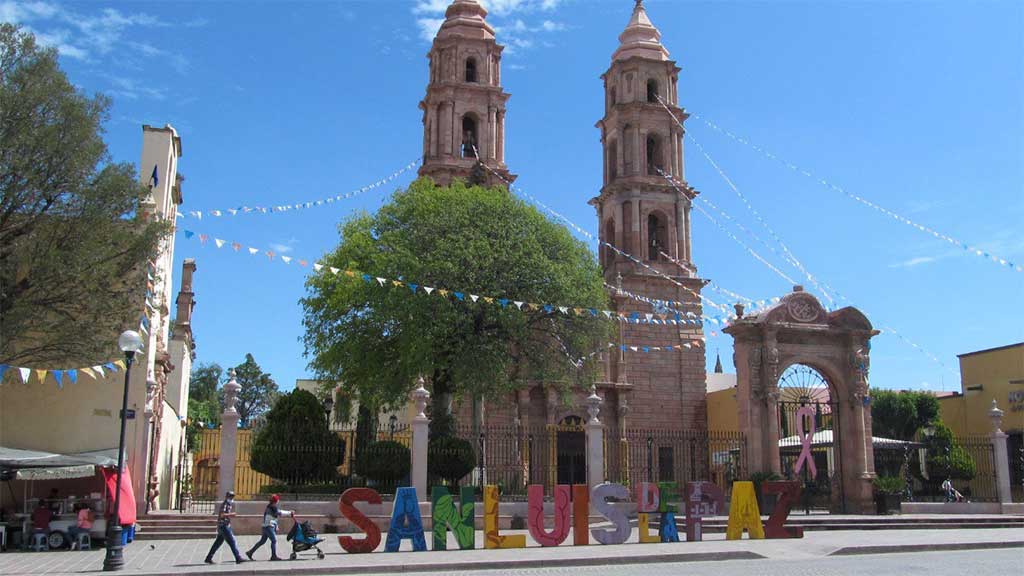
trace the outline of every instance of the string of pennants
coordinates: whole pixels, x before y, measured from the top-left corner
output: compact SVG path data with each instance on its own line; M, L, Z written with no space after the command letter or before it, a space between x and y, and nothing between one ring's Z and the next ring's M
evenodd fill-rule
M247 214L258 213L262 214L275 213L280 213L307 208L318 207L354 197L381 187L397 178L418 165L421 159L417 158L396 171L372 183L346 193L321 199L293 204L269 206L242 206L230 209L201 211L195 210L177 214L178 219L189 217L201 220L205 216L220 217L226 215L235 216L239 214Z
M55 379L59 389L63 389L65 377L70 384L77 384L80 372L96 380L104 378L107 372L113 373L125 369L126 365L124 359L116 361L108 362L87 367L70 369L42 369L23 367L18 367L0 363L0 384L2 384L6 372L12 369L14 374L18 374L23 384L27 385L34 374L40 384L44 383L47 375L52 375Z
M777 297L766 299L755 300L719 286L712 281L708 281L708 285L714 290L736 299L738 301L746 303L749 310L757 310L779 302L781 298ZM663 251L659 251L660 255L669 261L678 266L682 269L686 270L686 266Z
M596 237L588 231L582 228L565 216L554 210L521 188L515 185L485 163L480 164L492 174L500 179L513 191L524 197L542 209L565 223L578 233L592 241L613 251L619 255L642 267L648 271L668 281L674 285L686 291L701 300L703 304L729 315L730 309L726 306L716 303L706 296L695 291L632 255L607 242Z
M699 348L703 346L703 339L696 339L676 345L654 346L641 346L618 344L611 342L607 343L607 345L577 359L572 358L566 351L566 355L574 366L578 369L582 367L587 361L607 350L618 349L623 352L647 353L672 352Z
M815 181L823 187L846 196L895 220L953 245L977 256L1018 272L1024 272L1024 264L1015 263L963 241L947 235L886 208L874 202L849 191L819 176L815 173L778 156L770 151L756 144L721 127L709 119L697 114L690 115L709 127L734 141L750 148L762 156L779 163L793 171Z
M727 325L730 319L726 317L698 316L692 312L668 314L634 312L630 313L619 312L594 308L519 301L508 298L498 298L474 294L467 292L434 287L408 281L375 276L355 270L344 270L307 259L292 257L279 254L272 250L263 250L218 238L211 238L208 234L182 229L186 239L198 238L201 243L207 245L211 239L218 249L228 245L236 252L241 253L243 248L252 256L265 255L270 262L276 259L290 265L293 261L301 267L310 267L317 272L326 270L335 275L343 275L353 278L358 278L368 283L376 283L381 287L403 287L415 294L435 295L452 298L459 301L482 302L520 311L542 311L549 314L556 314L597 317L601 316L627 323L680 326L702 326L702 321L722 326Z

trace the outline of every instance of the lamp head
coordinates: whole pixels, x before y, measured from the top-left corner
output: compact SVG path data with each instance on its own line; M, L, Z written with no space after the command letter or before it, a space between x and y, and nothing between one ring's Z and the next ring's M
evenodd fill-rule
M130 330L126 330L118 337L118 346L126 355L130 357L143 349L143 342L142 338L137 332Z

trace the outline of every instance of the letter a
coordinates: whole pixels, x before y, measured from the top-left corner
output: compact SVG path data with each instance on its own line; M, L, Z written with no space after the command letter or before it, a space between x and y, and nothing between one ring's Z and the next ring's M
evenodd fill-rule
M385 546L385 552L398 552L403 539L412 539L413 551L427 551L425 538L415 487L402 487L397 490L395 497L393 512Z
M563 542L568 534L570 526L569 518L570 500L570 485L556 485L554 491L554 529L549 532L544 529L544 485L529 485L528 490L528 528L532 538L544 547L557 546Z
M432 494L433 550L447 550L447 532L450 527L461 550L471 549L475 548L475 503L474 488L470 486L462 486L460 490L460 507L458 511L448 488L441 486L434 486Z
M524 548L526 544L525 534L503 536L499 534L498 520L499 504L498 489L496 485L485 485L484 490L484 517L485 539L485 549L512 548Z
M353 506L355 502L362 501L372 504L381 504L382 500L375 490L368 488L348 488L341 496L339 503L339 509L342 515L365 533L367 538L357 539L347 536L338 536L339 545L348 553L370 553L379 546L381 537L380 529L360 511Z
M730 513L728 520L726 536L727 540L741 540L744 529L748 531L750 539L764 539L764 533L763 526L760 519L760 514L752 481L738 481L733 484Z

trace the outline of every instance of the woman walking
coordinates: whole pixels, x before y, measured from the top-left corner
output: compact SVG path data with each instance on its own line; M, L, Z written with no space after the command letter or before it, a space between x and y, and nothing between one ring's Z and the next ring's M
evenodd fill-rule
M251 549L246 552L247 557L252 561L254 552L269 540L271 549L271 561L277 561L281 560L276 551L276 533L278 525L278 518L281 516L289 516L294 518L294 512L279 509L278 504L280 499L277 494L273 494L270 499L263 516L261 538Z

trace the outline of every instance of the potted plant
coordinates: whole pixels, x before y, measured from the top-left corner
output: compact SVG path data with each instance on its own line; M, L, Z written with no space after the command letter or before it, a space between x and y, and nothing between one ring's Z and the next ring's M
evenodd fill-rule
M773 472L755 472L750 475L750 481L753 483L760 513L763 515L771 514L773 512L776 499L774 496L770 497L763 494L761 487L764 482L780 480L784 478Z
M874 496L878 514L883 515L898 512L900 508L901 496L904 492L906 488L906 483L903 478L896 476L880 476L873 479Z

